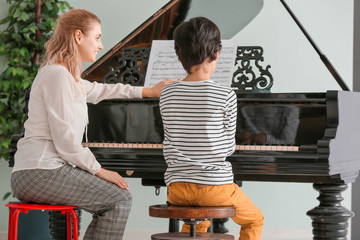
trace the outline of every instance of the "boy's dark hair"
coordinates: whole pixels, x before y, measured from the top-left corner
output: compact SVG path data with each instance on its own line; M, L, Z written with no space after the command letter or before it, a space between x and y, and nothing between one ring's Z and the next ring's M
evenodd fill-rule
M173 36L175 44L175 50L178 57L183 66L187 73L191 73L190 71L191 67L202 63L208 58L210 58L210 62L216 59L216 55L215 54L221 50L221 36L219 28L210 20L204 17L196 17L184 22L177 26L173 33Z

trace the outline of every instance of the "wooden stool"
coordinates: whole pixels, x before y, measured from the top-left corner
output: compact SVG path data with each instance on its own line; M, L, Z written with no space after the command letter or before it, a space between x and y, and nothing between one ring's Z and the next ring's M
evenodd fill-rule
M190 225L190 234L177 232L175 233L161 233L152 235L151 238L153 240L170 240L177 239L175 240L196 239L212 239L210 240L221 239L227 240L229 239L233 240L234 236L226 234L214 233L196 233L196 225L201 223L201 221L212 219L221 218L227 218L235 216L236 211L235 207L200 207L180 206L168 205L164 204L162 205L154 205L149 207L149 215L153 217L166 218L176 219L184 221L184 223Z
M75 206L49 205L38 204L18 203L10 203L5 205L10 208L9 219L8 236L8 240L17 240L18 222L19 213L24 212L22 213L27 214L29 210L42 210L55 211L59 211L63 214L66 214L67 218L67 240L72 240L71 229L73 230L73 239L78 240L78 220L77 215L74 209L79 208ZM71 228L71 215L73 219L73 228Z

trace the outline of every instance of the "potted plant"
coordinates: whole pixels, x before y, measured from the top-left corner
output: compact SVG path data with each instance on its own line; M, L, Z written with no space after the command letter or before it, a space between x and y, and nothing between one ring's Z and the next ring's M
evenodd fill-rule
M44 53L44 47L45 43L49 38L55 26L56 20L61 13L70 8L70 6L66 1L52 0L39 0L35 1L31 0L7 0L9 7L8 14L4 19L0 20L0 25L7 24L6 30L0 31L0 56L5 58L4 64L5 68L0 74L0 143L0 158L8 159L9 153L10 139L13 134L22 132L23 124L26 114L24 97L26 90L30 88L33 80L37 72L41 58Z
M9 7L7 16L0 20L0 25L4 25L5 29L0 31L0 55L4 60L3 64L4 68L0 75L0 159L8 160L11 137L15 134L23 133L23 124L26 117L26 109L25 94L30 88L33 80L37 72L42 57L45 52L45 44L51 35L59 15L71 7L67 1L53 0L7 0ZM2 197L4 201L12 194L9 192ZM27 236L27 239L41 239L38 235L34 238ZM50 225L47 220L46 226ZM49 230L45 227L48 235ZM21 217L19 223L21 225Z

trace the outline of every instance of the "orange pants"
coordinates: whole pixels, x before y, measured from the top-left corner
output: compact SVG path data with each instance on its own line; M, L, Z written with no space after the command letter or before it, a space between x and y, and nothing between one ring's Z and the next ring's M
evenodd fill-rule
M260 240L262 231L263 221L263 216L260 210L243 192L237 184L221 185L218 186L214 185L203 185L180 182L172 183L168 186L168 200L172 205L195 206L234 206L236 209L236 216L232 217L233 221L241 226L241 228L239 240ZM210 226L210 221L204 221L199 225L197 226L196 231L201 232L206 232L208 227ZM189 231L189 226L184 224L182 231L183 232Z

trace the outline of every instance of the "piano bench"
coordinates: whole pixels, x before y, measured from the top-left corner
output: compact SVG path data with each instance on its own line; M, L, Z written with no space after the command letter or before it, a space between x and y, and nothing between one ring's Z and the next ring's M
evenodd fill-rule
M190 225L190 234L188 233L173 232L165 233L153 234L151 237L152 240L169 240L176 239L180 240L191 239L216 239L233 240L234 236L228 234L212 233L196 233L196 225L200 223L205 220L221 218L227 218L235 216L236 211L235 207L210 207L188 206L179 206L163 204L161 205L153 205L149 207L149 215L153 217L165 218L181 220L186 224Z
M22 211L25 214L27 214L29 210L40 210L55 211L59 211L63 214L66 214L67 234L67 239L69 240L73 239L78 240L78 218L76 212L73 210L79 208L75 206L51 205L38 204L24 203L10 203L5 205L10 208L9 216L8 237L9 240L17 240L18 225L18 221L19 215ZM72 227L71 226L71 215L73 220ZM72 237L71 228L73 231L73 235Z

